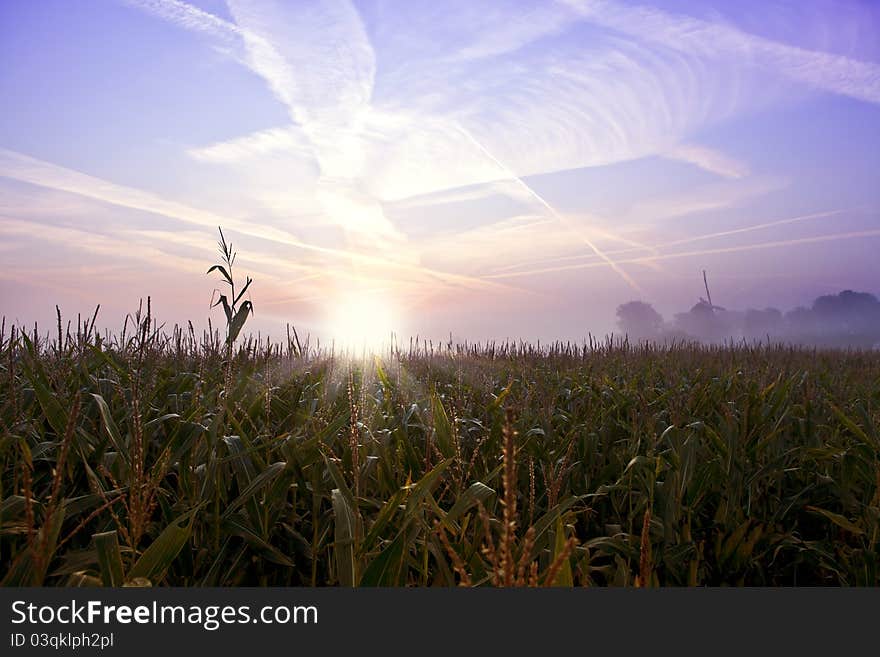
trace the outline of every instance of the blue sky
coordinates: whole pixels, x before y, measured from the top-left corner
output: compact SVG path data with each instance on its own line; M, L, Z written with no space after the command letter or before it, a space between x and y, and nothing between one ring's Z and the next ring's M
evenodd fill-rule
M253 276L254 328L279 335L287 320L324 338L377 340L390 332L468 338L576 338L613 329L615 306L631 299L649 300L667 317L692 305L702 290L701 269L708 269L715 301L729 307L792 307L846 287L878 293L880 227L880 5L870 2L646 2L563 0L556 2L341 2L98 0L81 3L9 0L0 5L0 297L3 314L14 321L51 323L56 302L66 313L87 312L100 302L105 323L114 326L148 294L164 321L204 323L215 282L203 274L215 256L216 225L220 223L239 251L238 269Z

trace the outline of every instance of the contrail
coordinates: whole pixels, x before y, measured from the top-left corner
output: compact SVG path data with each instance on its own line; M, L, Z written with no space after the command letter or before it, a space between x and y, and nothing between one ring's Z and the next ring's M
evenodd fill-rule
M687 238L661 244L660 248L679 245L707 239L710 239L759 230L787 224L796 223L809 220L833 216L857 210L858 208L844 209L815 213L753 225L741 228L724 231Z
M489 159L501 169L505 175L522 187L525 192L547 210L549 214L571 230L600 258L618 274L633 289L641 293L641 289L634 279L601 250L586 236L581 233L578 226L570 221L561 214L541 196L518 176L501 162L461 125L456 123L456 127ZM493 275L486 278L495 278Z
M857 207L809 214L752 225L736 229L694 236L659 244L651 248L658 259L662 259L663 255L656 253L657 249L675 246L737 234L745 233L763 229L815 219L838 215L863 209L862 206ZM579 255L563 256L553 259L552 262L560 262L568 260L576 260L593 257L589 254L581 254ZM607 251L607 255L618 255L644 250L640 248L626 248ZM496 273L508 272L518 266L514 265L496 270ZM627 262L632 262L637 260L631 259ZM594 264L592 263L580 263L584 264Z
M631 248L621 248L604 251L607 256L643 251L648 251L655 255L661 255L657 249L662 245L649 245L591 226L592 231L610 240L620 242L629 246ZM595 254L587 254L582 253L573 255L539 258L491 269L493 273L508 272L526 266L534 266L543 263L569 261L595 257Z
M630 263L641 264L646 260L666 260L678 258L738 252L822 242L855 238L880 236L880 229L861 231L824 235L820 236L768 242L747 245L674 253L657 256L625 259L617 262L626 264ZM486 278L498 279L592 268L606 266L608 261L573 264L526 271L490 275Z
M239 233L335 258L402 271L435 279L447 284L480 289L498 289L497 284L475 277L447 272L348 249L322 246L299 239L287 232L268 226L263 227L233 217L225 216L166 199L147 191L118 184L0 147L0 176L101 201L107 203L169 217L189 224L212 228L221 225Z

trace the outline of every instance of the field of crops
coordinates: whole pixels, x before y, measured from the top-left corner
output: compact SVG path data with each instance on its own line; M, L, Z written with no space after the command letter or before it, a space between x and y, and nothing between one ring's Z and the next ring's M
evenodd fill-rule
M245 339L229 353L221 337L176 330L164 335L145 317L128 336L96 337L87 324L52 337L5 328L0 351L0 576L4 585L347 586L560 585L564 586L879 585L880 577L880 352L807 351L783 347L735 347L591 345L412 346L365 359L320 353L293 340L271 345Z

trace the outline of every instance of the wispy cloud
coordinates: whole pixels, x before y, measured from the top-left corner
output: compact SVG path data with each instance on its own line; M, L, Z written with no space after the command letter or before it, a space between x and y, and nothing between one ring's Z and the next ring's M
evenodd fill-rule
M427 262L435 262L442 266L477 270L490 267L498 261L523 261L535 252L550 253L568 253L583 248L583 244L574 240L572 234L555 219L544 214L523 214L469 229L434 237L422 248Z
M819 212L763 222L726 230L689 236L685 238L663 241L654 244L651 250L652 254L662 260L663 250L697 242L715 240L721 238L769 229L775 227L796 224L845 215L859 212L861 208L852 208ZM529 271L543 271L551 265L566 262L571 263L577 261L583 265L585 261L595 261L597 256L593 253L580 253L572 255L546 258L538 260L524 261L512 266L497 269L494 273L506 273L518 270ZM628 248L614 249L605 252L612 257L628 256L630 261L648 264L654 260L635 260L633 254L645 251L643 246L637 245ZM543 264L543 268L536 268L537 264Z
M216 29L242 38L247 65L266 80L268 88L288 108L293 125L270 129L190 151L197 160L234 166L277 152L315 161L319 174L314 196L329 222L344 228L352 245L385 253L416 249L386 215L382 204L420 197L423 202L445 202L437 194L463 188L462 194L499 192L523 200L519 184L505 185L512 178L621 161L658 153L690 162L728 178L743 177L749 168L731 158L684 140L688 133L730 115L751 101L742 88L749 76L726 62L724 77L703 65L704 49L688 53L640 37L637 42L598 32L589 39L568 40L524 58L520 52L533 42L564 31L582 19L621 22L629 9L616 5L589 6L561 3L476 8L463 3L437 13L402 5L374 30L384 49L378 53L357 10L348 2L313 2L285 5L257 0L231 0L234 31L197 11L191 16L175 2L157 14L182 26L199 21L199 30ZM631 286L636 282L621 270Z
M735 179L742 178L749 174L749 168L747 164L713 149L695 144L679 144L661 153L663 157L692 164L705 170L723 177Z
M138 8L185 29L204 33L213 37L228 41L234 42L243 37L243 31L235 24L180 0L120 0L125 4Z
M303 241L288 233L268 226L218 214L165 199L149 192L117 184L12 151L0 148L0 176L79 195L124 207L165 216L186 223L210 228L212 232L219 224L238 233L262 239L272 243L290 246L328 257L338 265L353 262L364 265L406 272L416 280L429 280L454 285L483 288L496 286L472 277L438 271L368 253L317 245Z
M271 91L288 107L302 134L310 140L323 174L330 178L359 178L367 192L385 202L498 180L499 172L455 127L460 124L519 177L642 157L674 146L687 131L729 114L740 101L737 85L719 84L716 73L703 69L696 59L598 34L588 40L568 41L526 59L519 56L521 45L572 26L579 14L568 6L539 4L524 13L536 20L524 20L522 6L477 8L462 4L436 14L417 13L415 7L399 6L382 33L384 68L377 72L375 51L354 11L342 3L298 3L282 8L264 2L234 2L231 6L247 45L249 66L266 80ZM235 156L247 157L255 146L260 150L285 149L290 143L290 133L284 128L196 151L199 156L230 160ZM473 61L492 56L491 68ZM450 34L463 35L456 41L437 41Z
M0 216L0 233L8 238L32 239L37 231L41 241L65 245L75 245L77 250L108 256L117 259L132 259L140 262L152 264L161 263L163 268L190 274L204 268L204 263L195 259L179 256L145 245L84 230L63 226L54 226L26 221L10 217Z
M814 51L779 42L746 32L726 22L713 22L688 16L675 14L651 7L629 5L618 2L602 0L562 0L580 13L582 17L591 22L650 43L655 43L683 53L697 53L708 59L737 58L746 63L767 69L819 90L848 96L873 103L880 103L880 66L841 55Z
M201 147L191 148L186 152L197 161L212 163L235 163L251 159L262 158L276 154L282 153L286 154L293 153L305 158L312 158L311 147L302 130L295 126L271 128L226 141Z
M820 89L874 101L880 84L877 65L837 55L806 50L747 33L723 21L713 22L651 8L597 0L481 6L456 1L433 13L417 2L382 14L383 23L374 28L383 45L378 54L355 8L348 2L269 3L262 0L233 0L230 5L238 25L220 21L220 30L240 35L246 44L248 65L265 79L270 89L289 109L328 177L361 178L366 189L384 202L492 181L498 173L453 128L457 121L520 177L667 153L729 177L741 177L748 167L726 156L686 143L688 133L780 96L755 70L782 75ZM177 0L149 0L154 13L185 27L192 21L203 32L221 20L197 10L188 13ZM578 40L567 40L525 58L518 55L522 46L573 27L578 21L605 29ZM287 127L243 138L260 150L289 147L291 138ZM240 139L231 141L228 149L215 144L213 154L229 161L234 152L246 157L249 149ZM491 67L478 61L492 56Z
M633 254L660 255L662 249L680 244L756 230L787 223L798 223L809 218L830 216L829 212L756 225L716 234L706 234L670 241L668 220L734 208L771 192L786 188L790 181L783 179L754 177L743 180L732 180L691 189L686 193L664 195L633 202L629 208L618 210L613 220L594 214L587 215L579 214L569 215L569 221L577 222L581 229L589 232L594 240L603 240L603 244L614 243L625 244L626 248L604 248L605 255L615 260L623 255L632 258ZM516 271L530 271L560 263L590 260L598 258L593 250L573 254L547 248L531 250L512 264L493 268L492 273L504 273ZM620 228L613 232L602 228L619 222L626 226L627 233L622 234ZM660 260L640 262L658 269Z
M320 171L316 197L330 221L343 228L354 243L383 251L394 251L406 238L385 215L380 202L363 191L361 182L365 173L364 121L369 111L375 75L375 55L359 14L351 3L343 0L298 2L294 6L270 2L230 0L230 8L238 24L243 27L248 65L265 79L270 89L288 109L292 121L298 126L297 137L303 136ZM284 148L291 131L284 133L274 132L257 138L263 148Z
M853 231L823 235L782 240L769 241L758 243L725 247L719 247L671 253L662 253L658 255L626 258L615 260L619 264L645 264L658 261L761 250L852 239L880 237L880 228L871 230ZM579 263L513 272L494 274L487 277L493 279L503 279L527 276L532 276L601 267L607 267L608 263L601 261Z
M467 187L456 187L426 194L418 194L388 202L397 209L410 209L431 206L436 206L482 200L496 196L516 196L519 185L511 180L501 180L488 183L482 183Z
M291 4L260 0L230 0L229 5L237 23L243 29L251 67L263 77L280 100L290 109L293 119L302 125L305 131L318 130L326 126L349 126L370 101L375 74L375 55L357 10L347 0L307 0ZM319 148L327 146L322 135L315 134Z
M666 232L660 227L665 220L736 207L757 198L786 188L791 182L788 178L780 177L755 176L743 179L731 179L690 188L687 192L669 193L635 200L626 211L621 212L620 218L630 225L642 225L655 231Z
M516 51L543 38L556 34L568 27L577 17L577 13L563 4L542 2L529 6L519 2L506 2L496 6L482 5L473 5L473 10L476 15L470 18L479 24L479 33L474 36L451 56L450 60L474 60L506 54Z
M248 235L307 249L319 248L300 241L282 231L269 227L254 225L232 217L224 216L165 199L155 194L131 187L120 185L77 171L47 162L10 150L0 148L0 176L71 193L129 208L166 216L187 223L214 228L218 225L225 225L232 230Z
M55 295L62 291L69 303L71 298L90 298L82 289L69 285L69 281L91 280L101 291L100 303L129 303L131 299L119 299L118 295L143 285L145 278L143 269L148 268L154 286L156 277L172 274L185 274L184 280L202 280L202 287L183 284L170 295L163 289L166 305L185 293L190 298L205 294L211 281L203 277L206 268L204 235L196 232L137 231L124 229L108 234L67 226L59 226L22 220L0 215L0 235L7 244L25 245L37 235L44 249L57 249L60 254L71 248L76 254L75 265L61 265L49 263L15 265L13 272L0 272L0 277L26 285L35 285L51 289ZM333 272L316 268L310 273L302 274L311 269L282 259L245 254L238 262L259 283L260 293L259 305L271 307L284 306L301 309L300 304L311 299L326 298L335 287ZM291 288L299 291L295 298L290 295ZM189 255L177 253L182 247Z
M462 128L458 128L472 140L479 150L503 172L505 177L514 181L527 196L534 201L552 218L567 228L575 237L586 245L632 288L638 291L639 287L635 280L598 246L596 242L575 223L565 215L561 213L521 178L509 169L471 135Z

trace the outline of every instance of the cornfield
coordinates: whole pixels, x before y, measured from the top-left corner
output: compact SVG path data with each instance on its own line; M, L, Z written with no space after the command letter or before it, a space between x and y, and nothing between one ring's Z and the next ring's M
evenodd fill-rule
M381 354L353 357L301 344L298 336L277 342L244 337L233 348L218 331L162 330L148 312L139 312L119 335L97 334L92 320L53 335L4 326L0 340L0 577L6 586L736 586L800 585L877 586L880 580L880 352L820 351L777 345L640 345L612 341L534 346L521 343L391 346Z

